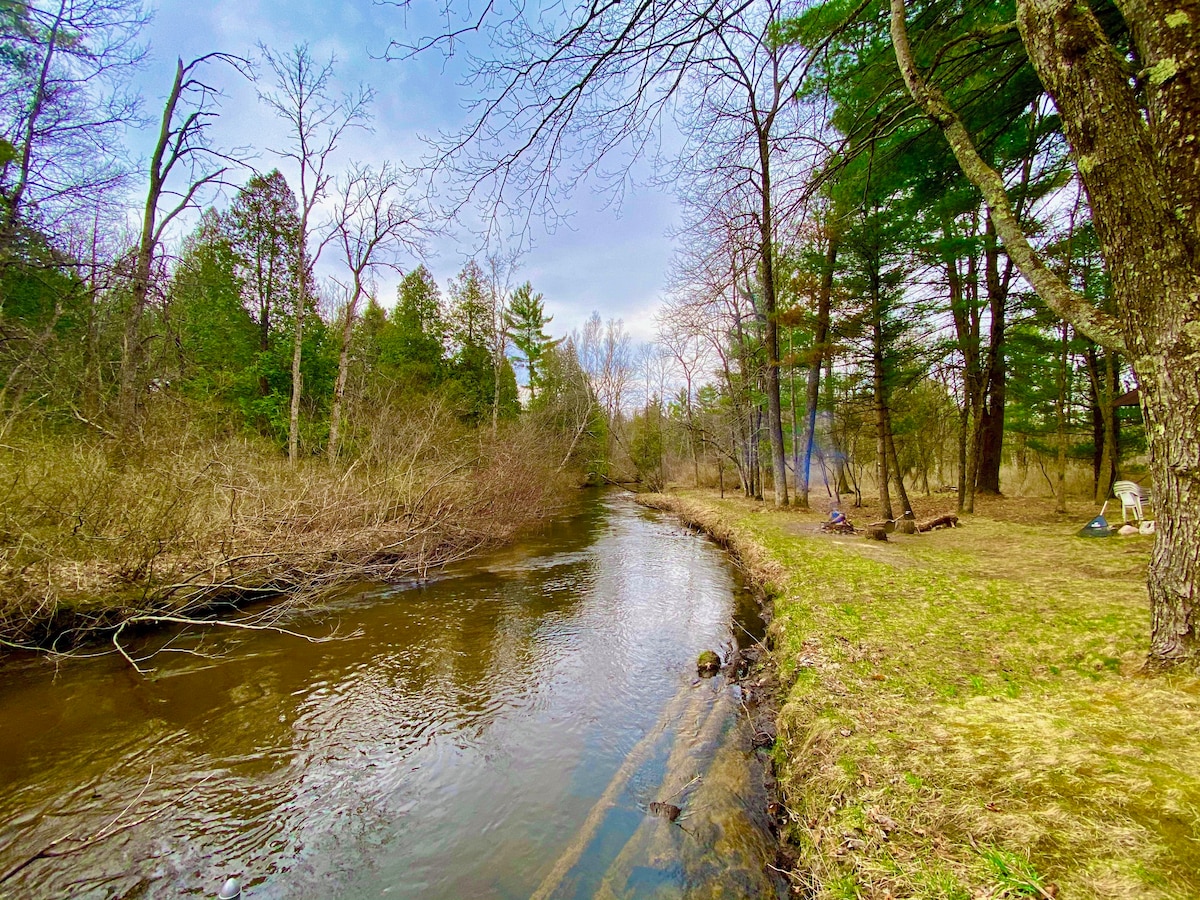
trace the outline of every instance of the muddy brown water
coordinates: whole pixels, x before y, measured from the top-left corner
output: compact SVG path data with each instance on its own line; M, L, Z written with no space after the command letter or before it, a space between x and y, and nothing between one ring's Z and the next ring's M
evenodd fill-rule
M722 550L666 518L611 494L592 496L537 537L425 584L357 587L334 598L332 612L292 626L320 636L336 621L347 638L316 645L276 633L156 634L140 650L164 647L143 677L112 656L50 665L45 660L8 658L0 669L0 875L45 850L71 853L33 860L0 884L0 898L216 897L226 876L240 876L245 898L592 898L775 897L781 886L765 874L772 850L759 813L765 805L736 684L695 678L695 658L706 647L728 653L743 628L761 631L753 603ZM654 802L681 807L676 822L648 812Z

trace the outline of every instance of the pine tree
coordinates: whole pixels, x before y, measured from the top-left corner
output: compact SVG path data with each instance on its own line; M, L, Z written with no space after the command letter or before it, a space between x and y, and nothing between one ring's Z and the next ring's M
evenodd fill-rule
M545 328L553 318L545 316L542 293L534 294L530 282L526 282L513 293L506 318L512 342L522 354L527 373L531 404L535 401L544 381L542 361L545 355L557 342L545 333Z

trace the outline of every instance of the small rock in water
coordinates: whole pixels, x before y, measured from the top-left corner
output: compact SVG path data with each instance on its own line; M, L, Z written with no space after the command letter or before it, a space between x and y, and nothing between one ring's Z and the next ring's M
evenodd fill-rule
M674 822L681 813L680 807L664 802L655 801L649 804L648 809L651 815L666 819L670 822Z
M703 676L709 676L714 675L720 671L721 667L721 661L719 656L716 652L709 650L705 650L699 654L697 662L698 673Z
M766 749L773 746L777 737L775 723L768 721L764 721L754 726L754 734L752 738L752 749Z

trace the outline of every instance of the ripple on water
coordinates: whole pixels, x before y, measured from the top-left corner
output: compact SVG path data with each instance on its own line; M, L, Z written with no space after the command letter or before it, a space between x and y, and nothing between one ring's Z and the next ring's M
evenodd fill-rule
M587 845L556 897L607 878L645 819L643 808L681 765L701 767L713 748L701 739L718 683L692 684L699 649L729 646L733 583L727 562L712 545L623 501L605 500L554 526L522 553L510 552L429 583L350 592L335 604L343 633L362 632L357 638L312 645L279 635L257 634L222 643L225 659L163 658L154 679L138 679L106 660L66 665L58 677L29 666L0 691L0 722L31 721L34 733L19 739L0 726L0 820L27 822L0 837L0 865L66 829L98 830L143 791L128 817L154 812L153 818L65 864L48 860L31 866L10 884L25 897L116 896L140 880L144 897L212 896L227 873L242 873L249 898L403 896L434 898L530 896L573 842ZM684 862L628 868L623 896L674 896L682 889ZM582 841L580 828L606 790L613 798L592 841ZM611 787L623 767L631 769L615 794ZM641 746L649 749L636 766L626 762ZM301 626L323 635L327 625Z

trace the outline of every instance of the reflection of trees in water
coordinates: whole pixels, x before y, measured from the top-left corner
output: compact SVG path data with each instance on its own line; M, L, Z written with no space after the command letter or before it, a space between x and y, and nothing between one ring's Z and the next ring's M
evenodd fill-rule
M554 799L555 778L570 780L571 765L601 762L600 733L627 727L617 714L633 696L635 719L657 705L657 686L641 679L650 669L674 684L671 657L687 649L660 654L660 636L688 631L713 610L724 580L703 587L693 579L720 569L715 552L693 539L673 540L668 528L642 521L640 513L592 501L584 511L471 571L343 610L342 633L361 628L363 636L314 646L273 633L241 637L206 647L224 654L217 660L159 654L157 672L146 680L103 663L71 665L69 690L84 701L42 722L42 739L53 725L62 757L48 764L33 744L0 741L0 751L26 762L23 772L0 769L0 817L10 821L94 779L99 793L80 810L29 832L28 846L49 834L117 814L156 768L147 800L167 806L153 822L54 870L43 860L3 887L50 895L65 894L67 880L135 877L154 866L154 889L205 891L208 880L237 870L270 881L255 887L256 896L285 896L285 887L370 878L362 869L397 856L378 849L401 829L444 828L443 838L458 842L447 792L499 790L525 795L531 777ZM527 772L530 751L565 769L559 775ZM559 724L581 718L595 725L568 738ZM648 617L643 605L674 611L668 623ZM545 703L547 714L530 723L520 710ZM46 706L63 703L64 691L46 686ZM665 604L653 594L661 588L679 595ZM11 846L0 846L0 869L8 863ZM682 574L660 580L661 564ZM171 804L193 786L186 803Z

